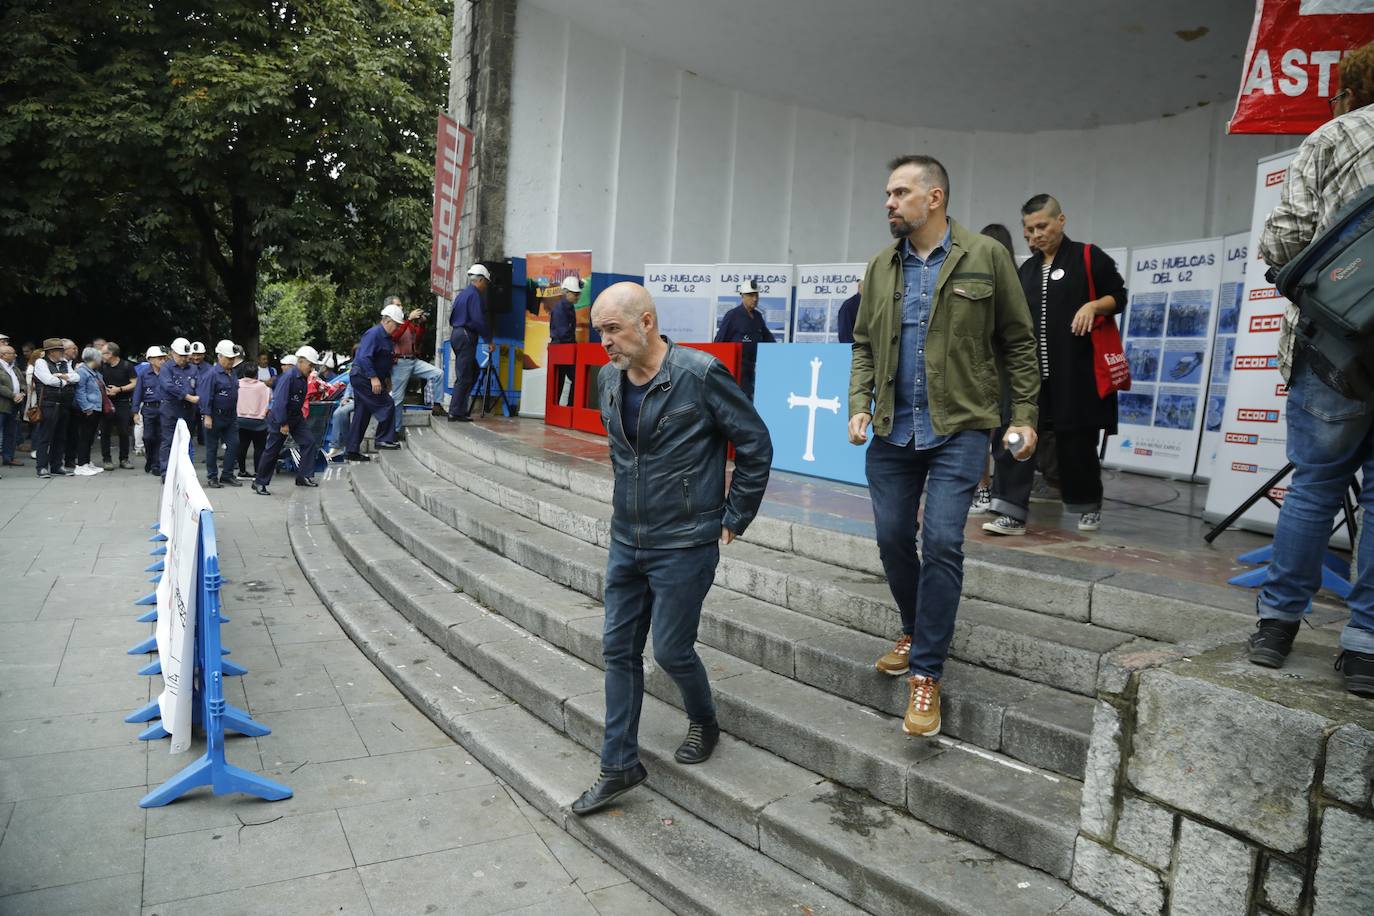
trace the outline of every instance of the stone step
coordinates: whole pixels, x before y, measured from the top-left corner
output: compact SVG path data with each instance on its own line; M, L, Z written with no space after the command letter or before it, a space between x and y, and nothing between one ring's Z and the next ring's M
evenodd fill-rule
M873 661L890 648L892 643L740 594L716 588L706 598L699 640L754 663L896 716L906 709L906 688L901 679L874 678ZM949 734L1080 779L1091 726L1092 704L1088 698L1071 696L1050 686L1040 686L952 659L947 670L949 698L944 707ZM468 499L464 509L450 503L462 496L440 478L439 484L408 460L413 455L393 454L383 465L394 483L447 523L468 533L479 532L476 539L504 554L517 556L523 567L587 595L600 597L604 580L605 553L580 538L564 540L540 552L539 543L558 536L519 512L514 520L494 506ZM543 503L541 522L551 519L554 504Z
M553 521L557 504L527 494L525 510L511 515L514 495L504 505L485 496L497 488L476 468L469 474L433 455L418 435L409 455L395 457L387 466L394 483L412 498L477 541L556 581L599 599L604 582L605 551L601 548L610 535L592 540L563 532L544 521ZM1089 696L1094 692L1098 659L1103 652L1132 641L1131 635L1032 612L1007 608L1008 628L999 628L993 606L980 603L976 621L962 611L952 651L958 657L1023 678ZM885 580L745 544L724 551L717 585L836 625L896 638L896 619ZM420 455L447 473L438 475L447 489L423 503L418 487L425 464ZM579 530L591 534L595 520L580 512ZM1082 723L1089 715L1085 701Z
M610 815L576 818L566 808L597 771L596 756L504 695L436 647L382 598L351 566L324 525L315 493L296 497L289 508L289 533L294 553L303 572L344 629L388 678L440 727L532 804L676 912L705 914L725 912L859 914L863 911L813 882L770 855L737 840L662 795L656 788L666 781L657 772ZM1036 896L1048 906L1058 899L1076 900L1064 885L1032 877L1038 884ZM1035 874L1004 862L1008 888L1016 878ZM464 600L450 590L451 600ZM810 791L815 780L800 788Z
M984 796L985 772L965 780L957 769L941 765L924 775L924 761L958 747L954 742L911 740L901 734L897 720L723 653L702 650L726 730L819 774L867 791L896 807L911 805L912 813L1030 865L1067 878L1077 826L1078 783L982 750L983 760L1002 765L993 795ZM500 592L516 593L541 573L491 553L480 564L471 558L474 547L456 551L436 539L456 534L406 500L389 481L384 467L354 467L352 477L358 502L372 521L409 553L470 594L482 588L484 580L500 580ZM483 621L455 625L447 631L450 653L546 719L554 723L561 707L582 686L599 692L601 679L573 660L557 665L528 644L510 648L512 622L499 625ZM555 611L553 627L531 626L530 631L588 664L599 665L600 618L595 616L565 617ZM654 668L646 672L646 687L653 696L676 704L679 692L666 675ZM539 660L537 683L516 688L509 685L534 664L529 653ZM341 529L338 533L345 543L370 544L380 536ZM519 602L522 614L537 616L540 596ZM1021 797L1020 807L1011 809L1001 800L1001 793ZM413 466L408 481L424 483L422 475ZM373 565L360 546L358 562ZM333 502L326 517L333 524ZM422 491L433 497L441 488ZM502 603L489 606L500 613Z
M1209 585L1082 561L1043 556L971 540L966 545L964 595L1117 629L1151 639L1177 643L1215 632L1241 632L1253 626L1253 595L1221 584ZM435 424L430 437L475 460L453 459L464 466L498 466L572 493L609 493L610 469L604 460L576 457L542 449L543 442L554 448L589 450L599 458L604 452L582 437L529 421L486 424ZM876 576L883 574L872 534L855 534L809 523L793 508L772 506L767 499L746 536L746 541Z

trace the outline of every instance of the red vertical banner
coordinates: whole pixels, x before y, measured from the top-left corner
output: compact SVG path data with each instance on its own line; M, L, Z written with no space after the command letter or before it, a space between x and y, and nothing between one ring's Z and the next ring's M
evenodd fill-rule
M1339 90L1338 64L1343 54L1374 40L1374 0L1256 0L1255 17L1244 59L1240 91L1228 133L1308 134L1332 116L1327 100Z
M457 268L459 226L471 163L473 140L473 131L459 125L446 114L440 114L437 134L431 260L431 289L436 295L451 300L455 294L455 275Z

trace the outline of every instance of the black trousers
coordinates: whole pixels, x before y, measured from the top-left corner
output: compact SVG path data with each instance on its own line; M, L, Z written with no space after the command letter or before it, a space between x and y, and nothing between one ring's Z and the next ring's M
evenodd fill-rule
M288 426L290 435L296 442L302 457L301 463L297 470L296 479L301 480L314 477L314 466L315 442L313 433L304 417L297 416ZM286 438L277 426L269 426L266 449L263 455L257 459L255 483L260 486L267 486L271 481L276 471L279 456ZM383 397L391 404L389 392L384 392Z
M1103 493L1098 448L1101 431L1094 428L1054 432L1056 446L1060 488L1064 506L1068 511L1079 514L1100 511ZM992 511L1024 523L1028 517L1029 500L1036 463L1033 459L1018 463L1002 445L1003 428L995 433L993 451L995 470L992 486Z
M127 462L131 451L133 427L131 400L113 399L114 412L102 415L100 424L100 446L103 461L110 462L112 453L111 444L112 434L117 434L119 439L119 462Z
M33 429L33 445L37 471L41 472L45 469L55 472L62 468L70 412L70 400L51 398L44 396L41 401L42 419Z
M103 414L98 411L94 411L89 414L76 410L73 415L74 425L76 429L76 437L75 466L91 464L91 457L95 436L100 424Z
M82 421L83 413L73 405L69 408L69 415L65 430L63 445L64 464L69 467L75 466L79 445L79 437L83 428Z
M453 355L454 377L453 392L448 416L453 417L467 417L470 412L470 395L477 377L476 350L477 334L466 329L459 329L454 331L449 340Z
M253 447L253 466L255 474L257 465L265 451L268 434L267 428L250 430L240 427L238 433L237 462L239 477L247 476L249 466L246 461L249 445ZM228 463L228 455L225 462Z

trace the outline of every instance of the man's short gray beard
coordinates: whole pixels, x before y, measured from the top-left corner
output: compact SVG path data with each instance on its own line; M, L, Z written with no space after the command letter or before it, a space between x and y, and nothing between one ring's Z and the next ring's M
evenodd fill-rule
M902 220L895 224L889 223L889 227L893 238L901 238L908 237L918 231L926 224L928 217L923 217L917 222L913 223Z

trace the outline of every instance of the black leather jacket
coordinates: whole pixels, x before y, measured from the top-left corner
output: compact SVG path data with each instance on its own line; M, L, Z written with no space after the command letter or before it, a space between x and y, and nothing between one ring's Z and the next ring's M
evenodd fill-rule
M611 537L630 546L659 549L696 546L718 540L722 526L741 535L756 515L766 489L772 461L771 437L755 408L723 364L706 352L677 346L665 338L670 349L645 395L639 417L638 452L630 445L622 426L621 409L623 371L607 364L599 372L600 410L606 427L615 477ZM735 467L728 493L725 486L727 445L735 445Z

